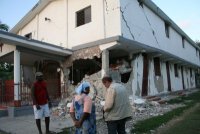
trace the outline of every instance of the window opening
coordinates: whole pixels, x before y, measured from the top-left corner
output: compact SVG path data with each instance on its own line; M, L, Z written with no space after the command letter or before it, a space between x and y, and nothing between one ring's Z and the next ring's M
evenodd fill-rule
M154 59L154 63L155 75L157 76L161 76L160 64L160 60L159 57L155 57Z
M91 6L88 7L83 9L77 12L76 11L76 16L77 24L76 25L77 27L85 24L91 22Z
M170 38L169 37L169 23L168 25L165 21L165 31L166 37Z

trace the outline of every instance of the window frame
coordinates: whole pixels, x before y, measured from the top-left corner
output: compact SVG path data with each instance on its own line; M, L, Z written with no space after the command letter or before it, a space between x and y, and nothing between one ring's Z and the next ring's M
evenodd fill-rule
M185 48L185 37L182 36L182 47Z
M190 77L192 78L193 77L192 68L190 68Z
M160 59L159 57L155 57L153 58L154 64L154 68L155 76L161 76L161 72Z
M171 37L170 36L170 28L169 30L170 26L166 21L165 23L165 33L167 38Z
M32 39L32 32L28 33L23 36L29 39Z
M174 71L175 77L179 77L179 73L178 70L179 72L178 65L177 64L174 64Z
M92 20L92 10L91 6L92 5L88 6L80 10L75 13L76 17L76 27L78 27L86 24L91 22ZM87 14L87 10L88 12L90 14Z

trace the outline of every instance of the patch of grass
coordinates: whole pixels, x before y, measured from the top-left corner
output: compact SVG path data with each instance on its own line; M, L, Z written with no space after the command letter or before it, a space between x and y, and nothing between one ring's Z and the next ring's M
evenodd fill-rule
M135 134L144 133L150 133L150 130L153 130L157 128L163 124L167 122L173 118L174 118L180 115L184 110L188 108L189 107L186 106L178 108L166 113L166 114L154 117L144 120L140 121L136 124L135 125L133 130L132 128L132 133L137 133Z
M183 102L183 98L181 97L177 97L179 98L172 99L166 102L169 104L174 104Z
M175 131L176 133L177 134L200 134L200 113L199 115L200 111L200 105L198 105L197 109L196 109L186 116L184 117L183 121L176 123L176 125L174 125L168 129L161 133L164 134L174 134Z
M195 92L197 93L190 94L190 95L177 98L170 101L168 103L170 102L170 104L177 103L184 103L185 105L184 107L180 107L164 114L165 115L153 117L145 120L139 121L135 124L133 130L132 128L131 132L136 134L145 133L151 133L150 130L153 130L157 128L163 124L178 116L180 116L184 111L184 110L188 109L193 106L198 102L200 101L200 92ZM188 101L189 100L191 101Z
M196 101L194 102L200 101L200 91L198 91L198 92L190 94L191 95L186 96L178 97L174 99L172 99L168 101L166 102L170 104L181 103L188 103L190 101Z

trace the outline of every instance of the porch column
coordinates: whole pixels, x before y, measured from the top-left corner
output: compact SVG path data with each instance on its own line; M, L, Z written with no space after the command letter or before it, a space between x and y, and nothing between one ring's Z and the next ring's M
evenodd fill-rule
M14 106L16 107L20 107L21 105L20 90L20 54L19 50L15 50L14 53Z
M109 51L107 50L103 50L102 55L102 77L106 75L109 75Z

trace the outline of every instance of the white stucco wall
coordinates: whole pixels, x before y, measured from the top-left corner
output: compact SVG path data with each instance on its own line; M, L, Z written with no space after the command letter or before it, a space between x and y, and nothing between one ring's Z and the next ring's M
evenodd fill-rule
M38 32L37 25L38 25L37 22L37 17L38 16L34 17L30 23L28 23L23 29L22 28L18 34L22 36L25 36L27 34L32 33L32 37L33 39L37 39Z
M161 61L160 64L161 76L157 76L155 75L155 71L153 57L149 59L149 78L148 76L149 82L149 90L148 95L154 95L162 93L164 93L168 92L168 86L167 77L166 62ZM158 87L155 84L156 81L160 83L160 87ZM170 75L172 75L171 72ZM157 89L159 88L161 89ZM158 91L160 90L160 92Z
M166 66L166 61L162 61L160 62L161 76L155 76L154 62L153 59L155 57L148 56L149 60L148 71L149 69L148 76L148 95L151 95L149 96L160 94L169 92L168 89L167 71ZM143 58L142 54L138 54L134 59L131 64L133 68L133 77L131 81L132 81L132 88L133 98L135 98L135 96L141 96L142 90L143 70ZM171 84L171 91L178 91L183 90L182 76L181 72L181 68L182 67L178 66L178 77L175 77L174 68L174 63L169 63L170 82ZM189 89L194 88L196 87L195 82L195 74L194 76L195 71L193 68L192 71L193 74L191 78L190 73L190 68L189 68L185 66L183 69L184 81L185 89ZM157 86L156 84L157 82Z
M163 92L168 92L168 87L167 74L166 62L162 61L161 62L161 74L163 78L164 90Z
M191 78L190 72L190 68L186 67L184 67L184 84L186 89L195 88L196 87L195 80L195 74L194 76L195 72L193 69L192 72L193 74Z
M156 89L154 80L155 74L154 66L153 59L149 59L149 70L148 83L148 87L149 87L148 91L148 95L154 95L158 93L157 89Z
M144 4L142 9L137 0L120 0L121 6L121 20L122 34L125 38L132 39L150 46L153 47L166 51L172 54L182 58L192 63L200 65L199 58L196 54L196 49L190 44L186 41L185 42L185 48L182 47L182 36L179 35L175 30L170 27L169 30L170 37L168 38L166 37L165 32L165 22L152 11L148 9Z
M174 64L172 64L171 63L170 68L172 71L170 75L171 79L171 85L172 91L176 91L184 89L183 88L182 83L181 70L179 66L177 67L178 69L178 77L175 76Z
M2 53L0 50L0 57L5 55L11 52L13 52L16 48L16 46L12 45L4 44L2 47Z
M111 0L107 1L103 0L94 0L96 1L88 0L57 0L52 2L48 5L39 13L25 26L19 30L18 34L23 36L28 33L32 32L32 38L37 40L51 43L56 45L65 47L70 49L75 46L90 42L96 41L102 39L118 35L121 35L120 12L119 4L119 0ZM80 26L76 28L76 12L89 6L91 6L91 22ZM45 21L45 17L49 18L51 21Z
M133 69L134 74L132 82L132 92L135 94L132 96L141 96L142 91L142 87L143 71L143 57L140 53L139 56L138 54L132 62L134 63L132 63Z
M83 0L85 1L79 0L71 0L69 1L68 2L68 29L69 27L68 36L68 44L69 48L86 43L113 36L118 35L120 35L120 20L119 15L120 17L119 8L119 1L117 0L108 0L110 1L98 0L93 1L91 0ZM91 6L91 22L80 26L76 28L76 12L90 6Z
M66 16L66 4L64 0L57 0L59 1L54 1L49 4L39 15L39 26L38 39L47 42L49 42L56 45L66 47L66 25L67 21ZM45 21L45 17L49 18L51 20L49 21Z
M32 38L41 41L47 42L60 46L67 47L66 41L67 31L67 16L66 1L64 0L57 0L59 1L54 1L52 2L48 5L29 22L26 26L21 29L18 33L19 34L23 36L28 33L32 32ZM45 21L45 18L49 18L50 20Z
M106 39L108 37L116 36L117 35L121 35L121 29L120 12L120 0L102 0L104 4L104 8L105 14L104 12L105 18L105 35Z
M183 79L184 77L183 81L184 79L184 85L186 90L188 88L187 81L187 80L186 67L183 67Z

